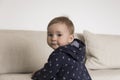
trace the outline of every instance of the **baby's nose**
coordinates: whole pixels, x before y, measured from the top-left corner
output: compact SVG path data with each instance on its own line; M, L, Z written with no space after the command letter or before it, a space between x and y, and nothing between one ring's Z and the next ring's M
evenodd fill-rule
M52 40L57 40L57 36L55 34L52 38Z

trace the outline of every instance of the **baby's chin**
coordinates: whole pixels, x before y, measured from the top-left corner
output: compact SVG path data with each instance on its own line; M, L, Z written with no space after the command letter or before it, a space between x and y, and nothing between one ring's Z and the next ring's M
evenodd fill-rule
M50 46L51 48L55 50L56 49L60 46L55 45L53 46L54 45Z
M69 44L60 45L54 44L56 45L52 44L54 45L50 45L51 48L55 50L56 49L61 46L64 46Z

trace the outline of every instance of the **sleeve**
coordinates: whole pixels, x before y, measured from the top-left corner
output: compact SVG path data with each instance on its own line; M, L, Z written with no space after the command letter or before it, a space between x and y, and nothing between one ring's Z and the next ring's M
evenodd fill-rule
M32 77L33 80L49 80L54 77L61 67L62 65L63 59L61 58L65 56L61 53L59 52L53 52L50 56L47 63L45 64L43 68L35 72L35 73Z

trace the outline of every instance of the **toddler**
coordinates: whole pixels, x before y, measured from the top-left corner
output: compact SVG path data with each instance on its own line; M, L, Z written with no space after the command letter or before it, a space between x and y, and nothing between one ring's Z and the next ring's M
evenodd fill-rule
M84 63L85 57L85 44L81 41L77 39L74 39L74 26L71 20L68 18L64 16L59 16L61 17L56 17L50 21L49 25L48 23L47 34L47 42L50 47L54 49L54 50L51 54L48 59L48 62L45 64L43 68L35 72L32 77L32 80L91 80L91 78L86 68Z

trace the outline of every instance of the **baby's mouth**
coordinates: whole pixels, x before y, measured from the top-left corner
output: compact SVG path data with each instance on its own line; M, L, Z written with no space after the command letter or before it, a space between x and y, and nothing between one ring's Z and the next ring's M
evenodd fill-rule
M51 43L51 45L55 45L54 46L58 44L54 43Z
M59 47L58 44L54 43L51 43L51 47L54 49L55 49Z

